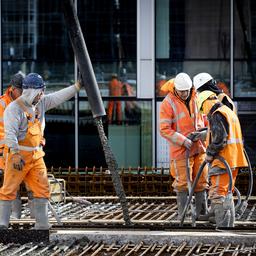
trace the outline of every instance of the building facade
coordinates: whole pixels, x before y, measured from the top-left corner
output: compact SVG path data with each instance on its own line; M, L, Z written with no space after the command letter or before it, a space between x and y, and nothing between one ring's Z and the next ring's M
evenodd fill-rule
M236 102L243 131L246 148L253 165L256 165L255 150L255 133L256 93L255 77L256 73L255 61L256 51L256 2L251 0L98 0L74 0L75 6L107 114L103 119L105 132L120 167L157 166L168 166L168 145L158 134L159 106L164 97L160 90L162 84L180 72L186 72L192 77L200 72L209 72ZM62 1L56 0L1 0L1 74L1 92L5 90L12 75L20 70L25 73L36 72L42 75L47 84L47 93L63 88L76 80L78 71L62 11ZM102 149L96 128L91 113L86 93L83 88L72 100L47 113L45 136L46 140L46 166L65 167L106 166Z

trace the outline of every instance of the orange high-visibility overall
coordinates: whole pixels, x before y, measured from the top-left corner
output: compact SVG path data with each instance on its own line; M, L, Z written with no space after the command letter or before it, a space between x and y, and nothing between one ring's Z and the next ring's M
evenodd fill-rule
M187 136L198 129L205 127L204 118L197 110L196 103L196 93L192 91L188 109L184 102L175 95L174 84L169 84L169 93L163 101L160 108L160 134L169 142L170 162L170 171L173 178L175 179L172 185L175 192L180 192L187 191L186 166L186 149L183 144ZM194 142L190 150L189 158L190 162L190 179L193 181L205 157L205 146L203 141L199 140ZM195 192L201 192L208 188L208 180L207 167L205 167L195 189Z
M5 94L0 97L0 169L3 170L4 170L4 163L5 163L3 155L4 153L4 124L3 119L4 111L8 105L8 104L12 102L12 99L10 94L11 92L11 87L10 87L6 90Z
M214 112L220 112L226 119L229 125L229 131L227 139L227 144L218 154L223 157L227 162L231 168L233 177L232 188L234 191L234 187L239 168L248 166L247 160L243 151L243 142L241 129L239 120L236 114L227 106L223 105ZM226 196L228 192L229 178L228 173L217 173L211 172L211 168L215 168L226 169L223 163L216 159L211 163L210 174L211 185L209 191L209 198L213 200L213 199L217 199ZM210 137L207 138L210 139Z
M116 119L119 123L120 122L122 121L122 110L121 101L116 100L114 101L109 101L108 106L108 119L110 124L113 120L113 113L115 113L114 111L116 111ZM115 78L111 80L109 84L109 92L110 96L121 96L122 94L122 85L120 81L117 79Z
M13 168L11 161L11 153L7 147L5 149L6 159L6 163L4 175L4 181L3 185L0 190L0 200L14 200L16 197L17 191L19 188L20 183L24 180L25 182L30 188L33 193L34 198L50 198L49 185L47 175L47 170L43 158L45 154L40 145L42 138L41 124L38 119L35 119L34 122L30 121L31 117L26 111L24 104L18 99L17 101L26 114L28 122L28 129L25 138L19 142L19 152L25 162L25 164L21 172Z

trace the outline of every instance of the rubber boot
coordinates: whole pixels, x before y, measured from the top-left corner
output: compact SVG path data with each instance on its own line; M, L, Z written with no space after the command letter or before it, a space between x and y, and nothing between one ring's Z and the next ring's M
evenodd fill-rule
M34 228L34 229L41 230L48 230L50 227L48 219L48 199L44 198L35 198L33 199L35 218L36 222Z
M187 192L177 192L176 195L177 193L177 198L178 214L178 219L181 219L183 211L185 207L187 200Z
M7 229L9 225L10 217L11 214L12 200L0 200L0 229Z
M33 195L32 191L28 191L27 193L28 197L28 205L30 212L30 218L35 218L34 207Z
M11 218L18 219L22 218L21 217L22 203L22 202L20 197L18 195L16 199L12 201L11 214Z
M208 212L207 195L206 191L202 191L200 192L196 192L195 194L195 198L196 214L196 218L199 218L200 215L206 215Z
M234 227L235 221L235 209L234 200L232 200L231 205L231 209L230 210L231 214L230 223L230 227Z

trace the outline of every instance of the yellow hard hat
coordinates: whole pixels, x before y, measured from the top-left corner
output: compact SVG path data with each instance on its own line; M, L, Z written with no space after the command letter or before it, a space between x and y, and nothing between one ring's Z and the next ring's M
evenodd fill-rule
M206 100L210 97L212 96L216 96L217 95L213 92L209 90L205 90L207 91L202 91L197 97L197 106L199 111L200 111L205 100Z

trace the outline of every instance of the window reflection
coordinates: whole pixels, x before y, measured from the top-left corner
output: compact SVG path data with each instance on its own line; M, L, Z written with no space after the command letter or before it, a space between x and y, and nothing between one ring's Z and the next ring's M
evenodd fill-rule
M96 77L102 96L116 96L114 97L125 96L120 93L113 93L109 88L109 84L113 73L117 74L118 78L122 83L127 82L133 86L134 93L136 93L136 72L137 68L136 61L136 8L137 0L83 0L81 1L77 0L78 10L78 14L81 27L93 66ZM84 91L79 94L84 97Z
M117 160L119 167L138 166L145 166L152 165L152 108L151 101L140 101L120 100L122 111L122 119L121 123L114 123L108 124L107 118L104 118L104 126L105 132L109 140L110 145ZM90 166L95 164L95 161L104 166L106 166L101 144L100 143L97 130L94 124L89 105L87 101L80 100L79 105L79 153L80 165L85 166L85 165ZM106 100L104 103L107 108L108 102ZM98 149L98 153L92 155L92 152L97 152Z
M234 1L234 30L235 34L234 45L234 83L235 81L234 91L235 97L256 97L256 91L255 87L256 81L256 73L255 69L256 65L255 61L256 51L256 29L255 21L256 5L255 1L249 0L243 1Z
M156 0L156 92L156 96L162 96L160 88L164 76L166 76L166 80L173 78L180 72L186 72L192 77L198 73L203 72L208 72L218 81L225 83L228 89L230 86L230 0L219 0L215 1L207 0L203 1L195 0L184 1L174 0Z

